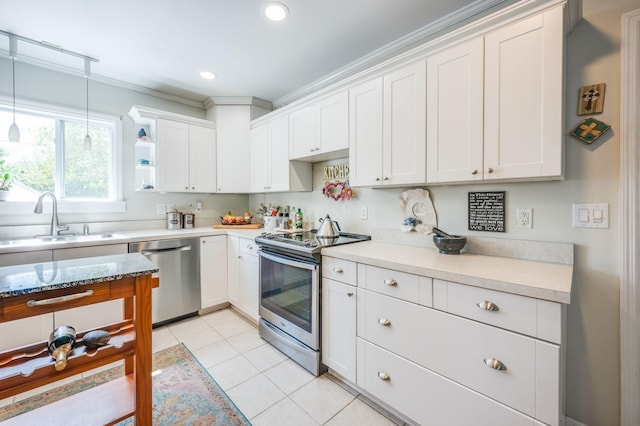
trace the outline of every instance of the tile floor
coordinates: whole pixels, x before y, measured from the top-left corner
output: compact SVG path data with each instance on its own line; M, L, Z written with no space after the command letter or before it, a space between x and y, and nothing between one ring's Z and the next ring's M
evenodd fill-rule
M362 397L347 390L328 375L316 378L259 337L257 327L230 309L225 309L171 324L153 330L153 352L167 348L182 342L208 371L253 425L304 426L309 425L390 426L402 424L385 416L364 402ZM39 388L1 401L0 407L45 391ZM80 377L70 377L65 383L74 381Z

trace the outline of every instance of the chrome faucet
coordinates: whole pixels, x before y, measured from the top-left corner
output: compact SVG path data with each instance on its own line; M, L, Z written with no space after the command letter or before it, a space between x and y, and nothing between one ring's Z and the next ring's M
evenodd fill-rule
M58 234L62 231L69 231L69 225L60 225L59 223L57 211L57 200L55 196L52 192L46 191L41 194L38 199L33 213L42 214L43 210L42 206L43 204L43 198L48 195L52 198L53 205L52 208L52 216L50 234L52 236L60 235Z

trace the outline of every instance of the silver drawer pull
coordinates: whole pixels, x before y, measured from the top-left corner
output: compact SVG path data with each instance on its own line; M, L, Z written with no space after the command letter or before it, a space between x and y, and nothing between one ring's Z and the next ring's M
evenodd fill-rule
M342 273L344 272L342 268L338 267L335 267L331 270L335 273Z
M476 304L480 309L493 312L499 311L499 306L494 303L490 301L482 301L484 302L479 302Z
M347 292L347 296L350 297L351 297L355 294L352 292Z
M392 279L385 279L384 282L386 285L395 287L396 285L397 287L398 283L396 280Z
M385 318L379 318L378 321L379 324L385 326L390 326L391 324L390 320Z
M487 366L495 370L503 371L507 370L507 366L497 359L493 358L487 358L483 360Z
M378 375L379 379L383 380L384 381L390 381L390 377L387 373L380 371L378 371Z
M94 290L88 290L84 292L68 295L48 299L38 300L29 300L27 303L27 307L33 307L44 306L61 303L90 296L94 294Z

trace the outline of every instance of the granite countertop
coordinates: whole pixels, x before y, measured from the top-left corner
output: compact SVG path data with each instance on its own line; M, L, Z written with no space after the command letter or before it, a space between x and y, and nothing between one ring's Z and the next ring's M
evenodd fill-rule
M322 253L324 255L367 264L463 284L517 294L566 304L570 303L573 268L572 265L475 254L448 255L438 253L437 249L368 241L359 243L323 248Z
M0 299L26 294L109 281L150 274L159 271L158 267L140 253L125 254L93 257L78 259L0 267Z

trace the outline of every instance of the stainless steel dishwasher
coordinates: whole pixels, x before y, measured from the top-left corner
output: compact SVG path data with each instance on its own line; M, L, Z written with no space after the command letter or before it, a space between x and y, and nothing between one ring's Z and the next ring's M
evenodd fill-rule
M152 290L152 322L154 326L161 325L168 322L197 314L200 307L201 295L200 297L199 238L186 238L182 239L155 240L129 244L129 252L140 252L152 262L158 266L159 270L158 274L160 283L159 287Z

